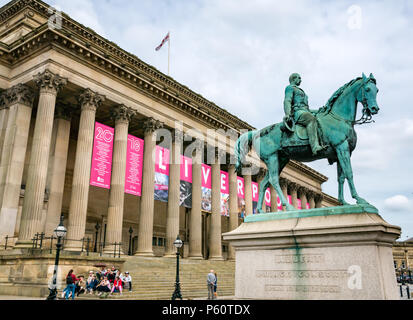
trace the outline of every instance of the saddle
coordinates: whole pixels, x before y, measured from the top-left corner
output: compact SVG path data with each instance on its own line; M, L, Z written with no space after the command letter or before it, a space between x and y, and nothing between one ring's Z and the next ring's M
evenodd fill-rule
M304 146L309 145L309 138L306 127L287 120L289 119L284 119L284 123L281 125L282 137L281 147L284 148L289 147L300 146ZM318 123L317 129L320 142L323 140L323 134L319 121Z
M296 146L302 146L309 145L309 138L307 132L306 127L302 126L303 125L296 124L294 127L293 131L286 130L282 131L282 142L281 144L282 148ZM320 131L320 128L318 128L318 131Z

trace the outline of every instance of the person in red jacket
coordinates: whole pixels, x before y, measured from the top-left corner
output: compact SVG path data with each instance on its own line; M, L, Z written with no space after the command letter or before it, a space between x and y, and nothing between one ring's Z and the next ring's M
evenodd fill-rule
M112 295L114 291L116 288L120 293L122 296L122 292L123 286L122 281L119 276L116 276L115 281L114 279L113 286L111 292Z
M63 292L66 292L65 297L66 301L67 300L69 299L69 295L71 292L72 298L73 301L75 298L76 283L79 279L78 280L73 272L73 269L71 269L66 277L66 282L67 286L64 290Z

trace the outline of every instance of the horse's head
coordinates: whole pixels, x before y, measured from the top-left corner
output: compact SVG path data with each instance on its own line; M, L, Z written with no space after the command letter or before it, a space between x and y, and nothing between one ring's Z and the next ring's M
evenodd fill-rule
M372 116L377 114L380 110L377 103L376 98L378 91L379 91L376 86L376 80L371 73L368 79L364 73L363 74L362 79L363 83L359 92L357 96L357 100L362 103L363 107L363 112L362 110L363 115L362 117L363 123L371 120Z

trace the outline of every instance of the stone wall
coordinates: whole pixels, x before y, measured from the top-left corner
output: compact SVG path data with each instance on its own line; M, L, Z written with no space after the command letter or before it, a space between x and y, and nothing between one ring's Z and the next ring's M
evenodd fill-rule
M22 249L20 250L0 251L0 295L9 295L39 297L47 297L49 293L48 286L52 279L54 269L55 257L55 253L51 254L48 252L32 252L28 249ZM62 252L59 263L57 286L60 291L66 287L65 278L69 270L73 269L74 273L77 277L81 275L87 276L90 270L99 270L100 268L94 266L98 263L105 263L109 269L112 266L122 269L125 259L121 258L115 259L91 254L90 256L82 255L75 255Z

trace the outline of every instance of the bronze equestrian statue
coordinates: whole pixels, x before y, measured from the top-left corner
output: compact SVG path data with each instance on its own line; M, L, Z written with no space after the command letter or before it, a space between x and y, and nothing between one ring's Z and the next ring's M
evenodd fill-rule
M368 204L368 202L359 196L354 185L351 163L351 154L356 149L357 136L353 125L371 122L372 116L377 114L379 110L376 100L378 91L375 78L372 74L367 78L363 73L362 77L354 79L337 90L328 101L325 106L316 111L310 110L308 106L308 98L304 91L300 88L301 78L298 74L293 74L290 78L290 86L287 87L284 108L286 115L284 122L272 125L261 130L250 131L240 136L236 144L235 151L235 156L237 160L236 169L240 175L247 154L253 146L258 155L268 168L267 173L260 185L258 212L262 213L262 207L265 191L271 184L279 196L283 206L289 211L296 209L288 203L279 185L279 175L290 160L309 162L325 158L332 164L337 162L338 186L338 199L341 204L347 205L344 199L343 188L344 182L347 178L352 197L360 204ZM361 119L356 121L357 107L359 101L363 107Z

